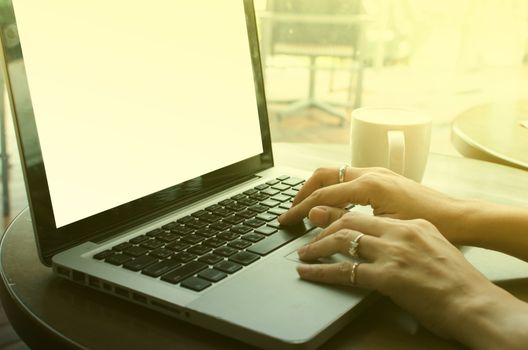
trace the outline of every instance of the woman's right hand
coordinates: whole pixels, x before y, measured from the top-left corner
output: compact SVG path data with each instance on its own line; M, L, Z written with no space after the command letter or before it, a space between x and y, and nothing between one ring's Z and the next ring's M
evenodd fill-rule
M348 167L346 171L343 183L339 183L338 175L339 170L335 168L324 168L316 170L312 176L308 179L295 198L291 209L280 217L279 221L285 225L292 224L309 215L310 220L319 227L325 227L345 213L343 207L349 204L369 205L373 208L374 215L399 219L412 219L421 218L433 223L448 240L455 243L465 243L463 224L464 212L467 208L466 201L448 196L395 173L385 168L358 168Z

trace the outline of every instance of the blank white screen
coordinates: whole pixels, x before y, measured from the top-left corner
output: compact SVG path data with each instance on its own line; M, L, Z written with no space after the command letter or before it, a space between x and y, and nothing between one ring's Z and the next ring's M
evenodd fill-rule
M57 228L263 152L243 2L230 0L152 0L148 1L102 0L79 1L63 0L13 0L35 116Z

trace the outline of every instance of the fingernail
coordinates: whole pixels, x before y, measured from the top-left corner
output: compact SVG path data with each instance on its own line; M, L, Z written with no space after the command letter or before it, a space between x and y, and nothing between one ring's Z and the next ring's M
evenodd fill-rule
M305 245L301 247L298 250L298 254L299 256L303 255L306 251L307 249L307 245Z
M279 224L280 222L281 224L284 219L286 214L284 213L282 214L278 217Z

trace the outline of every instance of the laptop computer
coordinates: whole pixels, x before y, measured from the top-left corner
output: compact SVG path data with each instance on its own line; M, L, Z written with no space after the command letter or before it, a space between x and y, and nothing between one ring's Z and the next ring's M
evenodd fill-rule
M2 10L2 46L6 81L13 114L40 261L53 268L58 276L263 348L315 348L334 334L358 312L368 293L357 289L315 284L298 279L296 250L319 232L307 220L293 227L281 227L275 218L287 209L307 174L298 170L274 168L253 2L249 0L197 0L133 2L118 0L94 0L87 3L50 1L10 0Z

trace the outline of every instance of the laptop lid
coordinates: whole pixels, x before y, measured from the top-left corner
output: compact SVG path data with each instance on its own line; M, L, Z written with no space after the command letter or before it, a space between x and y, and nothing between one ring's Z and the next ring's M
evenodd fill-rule
M124 229L140 224L251 177L255 173L273 166L273 161L253 3L249 0L196 0L133 2L122 0L95 0L88 2L9 0L1 8L4 73L11 105L32 218L41 260L48 266L54 254L86 241L103 239Z

